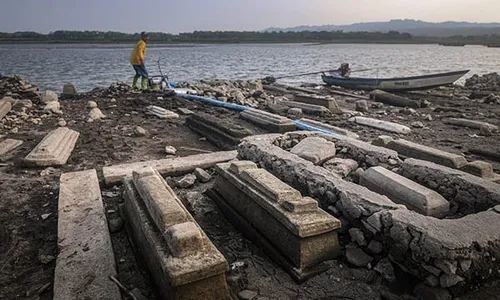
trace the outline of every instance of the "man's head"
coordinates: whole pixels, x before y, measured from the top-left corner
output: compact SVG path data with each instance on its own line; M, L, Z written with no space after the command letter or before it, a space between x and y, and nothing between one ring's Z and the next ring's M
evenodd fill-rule
M142 33L141 31L141 39L145 42L147 42L149 38L149 34L143 31Z

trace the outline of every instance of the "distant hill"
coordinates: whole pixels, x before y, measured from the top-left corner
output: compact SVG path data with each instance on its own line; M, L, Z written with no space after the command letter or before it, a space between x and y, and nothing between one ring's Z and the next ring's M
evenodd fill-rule
M435 23L409 19L398 19L385 22L374 22L356 23L348 25L331 25L309 26L308 25L285 28L279 28L273 27L262 30L267 32L278 31L290 32L311 31L343 31L347 32L358 31L365 31L372 32L376 31L383 32L393 31L406 32L416 36L423 36L444 37L456 35L471 35L500 34L500 23L482 23L460 22L447 22Z

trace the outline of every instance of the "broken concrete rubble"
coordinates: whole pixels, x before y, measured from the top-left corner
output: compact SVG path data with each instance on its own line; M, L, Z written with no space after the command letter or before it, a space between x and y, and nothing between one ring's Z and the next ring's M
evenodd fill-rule
M0 142L0 156L2 156L18 147L23 144L23 141L19 140L11 139L5 139L4 141Z
M299 102L310 104L323 106L330 110L332 113L337 114L342 114L342 110L339 107L336 101L333 97L325 96L314 95L302 93L294 95L294 101Z
M225 279L225 273L228 269L228 264L224 257L211 242L184 206L180 200L157 171L149 168L138 172L134 172L133 177L124 179L125 213L128 225L136 245L140 250L151 274L164 299L230 299L228 288Z
M170 120L171 119L178 119L179 117L179 115L171 111L161 107L157 106L148 106L147 109L147 114L153 115L159 118L164 119Z

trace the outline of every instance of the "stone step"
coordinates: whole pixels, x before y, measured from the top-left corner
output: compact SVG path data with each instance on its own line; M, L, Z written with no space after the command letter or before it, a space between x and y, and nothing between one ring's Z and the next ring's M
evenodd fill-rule
M47 134L42 140L25 158L26 163L38 166L54 166L66 164L74 148L80 134L79 132L70 129L66 127L61 127L54 130Z
M233 160L237 158L237 151L227 151L223 152L215 152L211 153L194 155L190 156L149 161L130 163L105 167L103 167L103 175L106 186L111 186L120 183L124 177L131 176L134 171L139 171L151 167L159 171L164 176L176 176L185 174L193 171L197 168L205 169L212 167L216 164Z
M102 199L96 170L89 170L78 172L61 174L60 183L58 217L58 242L59 252L56 264L54 280L54 300L79 299L121 299L120 292L115 283L110 280L109 276L116 276L116 270L115 261Z
M124 179L124 212L127 222L126 224L136 247L138 247L143 258L161 295L169 299L192 299L196 300L209 299L230 299L229 293L225 278L225 273L228 269L227 261L212 243L187 210L175 193L168 185L159 173L150 167Z
M361 173L359 184L366 187L371 190L380 194L387 196L396 203L405 205L409 209L427 216L432 216L438 218L442 218L448 215L450 206L448 201L438 193L404 177L388 170L382 167L373 167Z
M23 141L19 140L11 139L7 139L1 142L0 143L0 156L2 156L18 147L23 144Z

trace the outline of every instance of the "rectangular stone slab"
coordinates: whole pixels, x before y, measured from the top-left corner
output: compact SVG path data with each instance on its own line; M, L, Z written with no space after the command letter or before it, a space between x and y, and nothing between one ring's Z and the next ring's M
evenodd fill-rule
M488 128L492 131L496 131L498 130L498 126L485 122L473 120L457 118L450 118L444 120L444 123L453 125L458 126L479 129L483 126Z
M148 210L136 189L132 178L125 178L124 183L124 212L127 221L126 225L133 242L138 249L150 272L156 285L159 289L163 299L193 299L197 300L208 299L230 299L225 279L225 273L228 268L227 262L224 257L210 241L167 184L162 180L170 195L165 201L181 205L186 215L188 222L194 223L200 232L203 246L196 249L192 248L187 251L184 246L185 238L181 237L181 233L175 233L171 231L177 231L173 226L168 229L167 239L149 215ZM196 242L194 246L200 246Z
M121 298L120 292L115 283L110 280L108 276L116 276L115 259L109 233L96 170L89 170L78 172L61 174L60 182L58 220L58 244L59 252L56 264L54 282L54 300L78 299L80 300L89 299L116 300Z
M248 109L248 110L241 112L240 115L241 118L255 124L272 132L277 132L282 133L295 130L297 126L290 119L277 115L263 111L255 109Z
M25 162L32 165L41 166L54 166L66 164L74 148L80 134L80 133L65 127L60 127L47 134L42 140L25 158Z
M336 156L336 148L334 143L322 138L318 137L307 137L301 141L290 150L290 153L297 155L300 157L312 162L316 165L320 165Z
M0 156L1 156L18 147L23 144L23 141L19 140L11 139L7 139L1 142L0 143Z
M415 143L402 139L394 140L388 142L386 146L388 148L396 151L400 154L404 156L424 160L429 161L446 166L453 168L460 168L467 164L467 160L461 155L443 151L435 148L429 147Z
M223 152L215 152L206 154L202 154L183 157L148 161L123 164L107 167L103 167L103 173L105 184L109 186L117 184L126 176L131 176L133 171L140 171L150 167L157 170L164 176L173 176L182 175L193 171L197 168L205 169L213 166L217 164L233 160L237 158L237 151L227 151Z
M293 100L299 102L307 103L310 104L323 106L330 110L333 113L338 114L342 114L342 110L339 107L335 99L331 97L325 97L313 95L303 94L299 94L295 95Z
M3 117L9 113L12 107L12 105L9 101L5 100L1 100L3 101L0 101L0 120L4 118Z
M390 132L402 134L407 134L411 133L411 129L409 127L396 123L380 120L371 118L361 117L354 117L353 120L358 124L367 126Z
M402 204L410 209L427 216L431 216L439 218L445 217L449 212L449 202L438 193L395 173L388 170L382 167L373 167L360 174L360 185L364 186L377 193L387 196L396 203Z
M326 116L331 115L332 113L329 109L323 106L319 105L310 104L301 102L291 101L283 101L279 103L282 104L288 107L295 108L300 108L304 113L313 115Z

